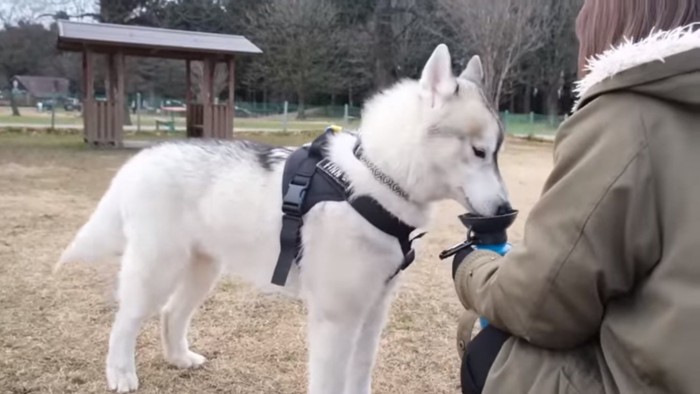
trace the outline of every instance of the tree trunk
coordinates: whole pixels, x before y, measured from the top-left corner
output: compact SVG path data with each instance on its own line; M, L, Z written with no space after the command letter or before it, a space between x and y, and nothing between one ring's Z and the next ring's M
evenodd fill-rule
M391 20L392 0L378 0L375 7L374 14L374 47L375 59L374 66L375 70L374 75L374 84L376 89L380 89L390 85L393 81L392 73L393 53L392 49L397 44L393 42L394 35Z
M155 105L155 87L152 83L149 87L148 94L148 107L152 109Z
M556 117L559 113L559 104L558 89L555 87L550 87L547 91L546 95L545 104L545 113L551 117Z
M493 100L493 104L495 107L496 111L500 111L501 91L501 87L500 82L495 91L495 95Z
M529 85L525 86L525 87L523 99L523 113L529 114L532 110L532 87Z
M11 90L10 93L10 103L12 111L12 116L17 116L17 117L21 116L18 106L17 101L15 96L15 92Z
M550 126L555 126L558 124L557 119L558 114L559 116L559 104L558 87L550 87L545 94L545 111L548 116Z
M297 119L300 120L306 119L305 110L305 98L303 93L302 92L298 92L298 102L297 115Z
M125 127L126 126L130 126L133 124L131 118L130 104L126 96L124 99L124 115L123 119Z
M352 85L349 85L348 90L348 103L349 107L353 107L353 98Z
M268 89L265 87L263 90L262 94L263 100L263 110L265 111L265 115L267 115L268 103L269 97L268 93Z

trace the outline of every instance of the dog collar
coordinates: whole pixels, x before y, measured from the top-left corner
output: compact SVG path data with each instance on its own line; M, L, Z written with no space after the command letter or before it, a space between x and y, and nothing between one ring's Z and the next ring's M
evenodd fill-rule
M400 185L384 172L364 154L364 150L358 137L358 142L354 149L354 156L367 167L377 181L387 186L392 192L405 200L410 200L409 195Z

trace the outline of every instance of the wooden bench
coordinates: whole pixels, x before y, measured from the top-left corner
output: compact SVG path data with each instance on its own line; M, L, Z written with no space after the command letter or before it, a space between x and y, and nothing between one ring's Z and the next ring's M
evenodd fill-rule
M160 132L160 126L165 126L168 128L167 131L173 133L171 132L175 132L175 124L174 120L162 120L156 119L155 122L156 128L156 132Z

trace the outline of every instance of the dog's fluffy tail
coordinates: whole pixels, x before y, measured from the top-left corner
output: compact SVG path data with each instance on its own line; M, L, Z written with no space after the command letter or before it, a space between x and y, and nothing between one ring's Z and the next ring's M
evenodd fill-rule
M55 273L64 263L81 262L97 262L108 257L118 255L123 251L125 240L120 209L120 203L118 194L114 187L110 187L101 200L88 221L83 225L69 245L62 253L54 268Z

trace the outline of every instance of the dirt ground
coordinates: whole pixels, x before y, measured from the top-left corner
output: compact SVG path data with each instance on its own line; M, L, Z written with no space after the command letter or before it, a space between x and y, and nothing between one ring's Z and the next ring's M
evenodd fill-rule
M116 170L133 152L92 151L61 143L42 145L9 142L0 135L0 370L0 393L105 393L104 363L110 326L115 309L114 294L116 264L67 266L55 276L50 272L59 254L94 208ZM306 383L305 321L302 304L259 294L253 289L233 278L222 281L195 317L189 343L209 360L201 370L181 371L169 367L162 358L156 317L148 323L138 340L137 363L142 393L305 393ZM391 311L390 321L383 334L373 385L375 393L457 393L459 362L455 347L456 320L461 310L452 286L449 263L438 260L437 255L443 249L463 239L463 231L456 217L461 211L454 203L443 203L417 261L404 276L403 284ZM520 241L524 220L537 197L551 166L551 144L538 144L509 140L499 162L515 205L522 213L510 232L511 241Z

